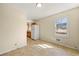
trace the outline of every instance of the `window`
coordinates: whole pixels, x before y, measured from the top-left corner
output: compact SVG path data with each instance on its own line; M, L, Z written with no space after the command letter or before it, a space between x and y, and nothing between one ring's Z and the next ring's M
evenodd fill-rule
M67 34L68 21L68 17L63 17L58 19L57 18L55 26L56 30L56 33L61 34Z

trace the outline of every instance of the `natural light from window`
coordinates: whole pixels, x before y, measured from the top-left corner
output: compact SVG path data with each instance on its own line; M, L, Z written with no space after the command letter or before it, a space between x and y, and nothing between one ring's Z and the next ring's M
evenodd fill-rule
M46 44L39 44L34 46L37 46L35 47L46 48L55 48L51 46Z

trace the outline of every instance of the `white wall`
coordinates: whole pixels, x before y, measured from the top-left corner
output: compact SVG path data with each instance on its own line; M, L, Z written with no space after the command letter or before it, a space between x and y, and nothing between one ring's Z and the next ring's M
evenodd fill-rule
M26 21L29 25L29 29L28 27L27 31L31 31L31 24L35 21L31 20L28 20Z
M79 8L76 8L62 12L58 13L59 14L51 15L51 16L40 19L38 19L40 20L36 22L40 25L40 39L43 40L54 43L58 44L72 48L78 49L79 51ZM69 23L68 34L68 38L66 39L62 39L59 43L56 39L55 34L55 20L64 16L68 16L69 18Z
M27 36L26 38L27 35L26 34L27 29L26 22L25 18L26 20L26 16L22 10L16 7L9 4L0 4L0 54L13 50L17 48L19 48L27 45L27 39L26 41Z

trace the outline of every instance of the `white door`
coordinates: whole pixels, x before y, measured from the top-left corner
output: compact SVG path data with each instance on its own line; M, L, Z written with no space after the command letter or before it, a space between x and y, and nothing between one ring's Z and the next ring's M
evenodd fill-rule
M33 40L39 39L39 25L32 25L32 39L35 39Z

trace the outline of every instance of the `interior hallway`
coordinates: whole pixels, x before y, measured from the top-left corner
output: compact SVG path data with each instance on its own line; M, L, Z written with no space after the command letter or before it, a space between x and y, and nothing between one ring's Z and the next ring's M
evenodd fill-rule
M28 45L27 43L28 46L27 47L19 48L15 50L8 53L3 54L2 56L78 56L79 55L79 51L77 51L73 49L68 48L54 44L50 43L40 40L36 40L36 41L28 38L28 43L27 41Z

